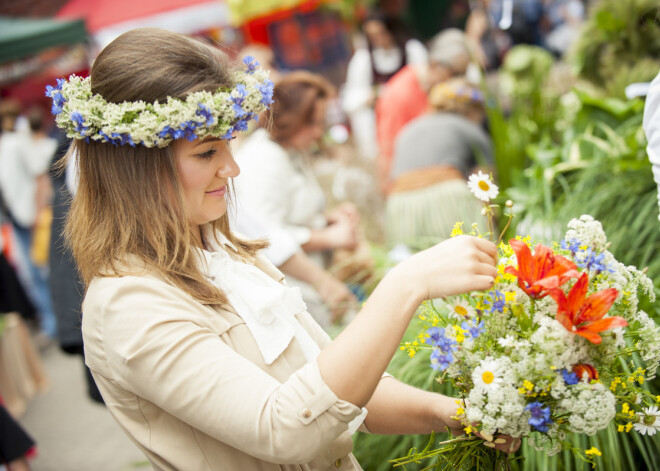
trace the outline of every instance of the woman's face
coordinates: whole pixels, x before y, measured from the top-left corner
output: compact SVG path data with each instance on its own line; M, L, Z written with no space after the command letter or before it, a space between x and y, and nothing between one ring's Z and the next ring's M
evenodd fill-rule
M327 104L327 99L318 99L315 104L310 122L304 124L289 140L288 147L303 151L308 149L324 135L326 121L325 123Z
M192 225L198 226L217 219L224 215L227 209L226 198L228 179L239 175L240 170L231 153L228 142L214 137L210 137L205 139L190 141L183 138L174 142L174 150L176 165L184 196L184 202Z
M363 30L369 42L374 48L389 49L395 46L394 38L388 30L383 22L376 20L369 20L363 24Z

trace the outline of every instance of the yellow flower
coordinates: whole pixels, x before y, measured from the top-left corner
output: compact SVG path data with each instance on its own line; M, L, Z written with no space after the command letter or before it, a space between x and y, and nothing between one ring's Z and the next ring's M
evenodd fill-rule
M585 454L591 456L591 455L602 456L602 453L595 447L593 447L588 450L585 450Z
M619 432L624 432L625 427L623 426L625 425L618 425L617 430Z
M409 357L412 358L415 356L416 352L414 349L409 349L408 352Z
M468 426L464 428L464 430L466 434L466 435L470 435L472 433L473 429L472 427L468 425Z
M622 413L626 414L627 413L629 412L629 405L628 403L624 403L622 406Z
M450 237L455 237L463 234L463 228L462 230L463 223L461 220L460 222L456 222L453 227L451 232Z
M456 411L456 416L460 416L464 414L465 412L465 411L462 407L458 407Z
M633 424L630 422L628 422L625 427L625 431L628 432L633 428Z
M524 380L523 385L524 388L530 391L532 391L534 388L534 384L527 380Z

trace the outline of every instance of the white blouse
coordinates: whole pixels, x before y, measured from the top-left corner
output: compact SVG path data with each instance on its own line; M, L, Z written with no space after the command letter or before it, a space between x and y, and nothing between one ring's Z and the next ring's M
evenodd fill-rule
M268 219L269 223L283 228L301 245L309 241L312 229L323 229L328 224L324 213L326 206L325 195L315 176L311 165L306 156L296 153L288 152L277 143L271 140L265 129L258 129L244 141L234 155L241 169L240 175L233 180L239 204L252 208Z

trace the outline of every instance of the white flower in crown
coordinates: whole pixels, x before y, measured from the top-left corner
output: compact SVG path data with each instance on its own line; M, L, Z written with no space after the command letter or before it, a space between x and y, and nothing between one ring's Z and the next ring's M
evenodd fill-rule
M268 108L272 101L274 84L268 78L268 72L258 67L259 63L249 56L243 60L247 70L233 74L235 85L233 89L221 88L214 92L200 91L189 94L185 100L169 97L166 103L147 103L142 101L115 103L109 103L99 95L92 94L90 77L83 78L72 75L68 81L58 78L56 87L48 86L45 94L53 100L52 111L58 125L67 132L68 137L83 140L105 142L117 145L142 145L146 147L165 147L174 140L184 138L191 140L211 135L224 139L232 139L235 132L246 131L249 120L257 120L260 112Z
M468 187L477 198L482 201L487 202L495 198L498 194L498 187L493 182L488 174L484 174L481 170L476 174L469 175L468 183Z

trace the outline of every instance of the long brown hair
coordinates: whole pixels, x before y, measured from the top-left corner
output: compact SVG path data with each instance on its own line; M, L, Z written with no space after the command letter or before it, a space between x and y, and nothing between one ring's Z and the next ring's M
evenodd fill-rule
M206 280L198 267L198 259L193 248L195 237L183 201L172 145L162 148L116 146L108 143L76 141L69 154L78 156L79 184L66 225L65 235L86 285L95 277L127 274L135 270L135 265L160 272L167 280L202 302L209 304L226 304L226 296ZM190 93L201 90L214 91L221 87L233 87L228 60L222 52L204 43L178 34L151 28L144 28L130 31L118 37L99 54L91 70L92 91L108 101L118 103L125 101L165 102L168 96L184 99ZM227 214L211 223L226 236L245 257L251 258L266 243L241 241L230 233Z
M264 113L265 119L260 120L263 126L267 127L270 135L279 144L284 145L306 124L312 120L316 104L319 100L332 97L336 94L333 85L320 75L305 71L295 71L286 75L275 84L273 97L274 101L269 110Z

